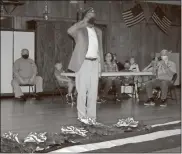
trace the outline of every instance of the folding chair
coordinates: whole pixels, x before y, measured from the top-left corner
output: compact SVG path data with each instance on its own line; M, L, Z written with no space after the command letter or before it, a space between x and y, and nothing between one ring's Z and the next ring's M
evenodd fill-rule
M66 100L64 99L65 97L65 93L63 92L67 89L66 88L65 86L60 86L60 85L56 77L54 75L54 82L56 86L56 90L53 91L52 98L52 102L54 98L54 97L57 93L57 89L58 90L62 100L62 101Z
M114 95L114 99L116 102L117 97L116 84L115 86L113 82L108 92L108 94Z
M167 99L175 100L176 102L177 105L177 100L176 89L175 85L174 85L177 78L177 74L176 72L173 76L171 85L169 85L168 90ZM159 92L161 90L160 87L156 87L155 89ZM173 96L174 93L174 98ZM173 91L173 95L172 93Z
M130 95L135 99L137 98L137 88L135 83L134 82L134 77L132 78L133 82L134 83L125 84L125 79L122 80L121 89L121 93L125 94L129 94ZM127 87L131 87L132 88L131 92L125 92L125 91Z
M31 96L31 90L32 88L33 96L37 95L36 94L36 85L30 84L20 84L21 87L27 87L28 86L29 87L28 98Z
M168 87L168 97L166 98L171 99L176 101L176 105L178 103L177 100L176 89L175 85L174 85L177 78L177 74L176 72L173 76L172 80L172 84ZM172 92L174 92L174 99L172 93Z

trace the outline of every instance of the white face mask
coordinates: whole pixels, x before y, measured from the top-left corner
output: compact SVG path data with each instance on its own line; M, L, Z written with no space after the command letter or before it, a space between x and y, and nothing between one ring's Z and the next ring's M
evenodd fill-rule
M165 61L165 62L168 61L168 56L161 56L161 59Z

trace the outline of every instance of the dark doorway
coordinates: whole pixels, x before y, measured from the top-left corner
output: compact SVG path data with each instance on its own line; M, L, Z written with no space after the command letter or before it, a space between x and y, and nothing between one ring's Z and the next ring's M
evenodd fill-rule
M97 28L98 26L102 31L102 38L103 48L103 52L104 54L107 53L107 44L106 46L107 38L106 34L107 30L107 25L101 24L96 24Z

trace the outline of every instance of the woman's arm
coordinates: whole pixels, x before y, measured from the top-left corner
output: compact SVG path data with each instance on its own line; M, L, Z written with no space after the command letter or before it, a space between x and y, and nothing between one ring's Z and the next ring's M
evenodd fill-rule
M140 72L139 65L137 63L136 67L136 71L139 72Z
M143 69L143 71L147 71L151 66L152 68L152 66L151 62L148 66Z
M57 80L60 81L65 82L69 82L70 80L71 79L64 77L66 78L62 78L61 76L56 76Z
M110 63L112 64L111 68L112 66L112 72L118 72L118 67L116 63L114 62Z
M104 64L104 72L108 72L108 69L106 64Z
M70 80L68 77L64 76L61 75L61 73L55 70L54 74L55 76L58 81L69 82Z

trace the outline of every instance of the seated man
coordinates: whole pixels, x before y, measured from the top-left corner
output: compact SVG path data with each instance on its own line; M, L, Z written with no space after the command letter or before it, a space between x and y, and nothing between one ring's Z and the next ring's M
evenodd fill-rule
M114 62L117 64L118 70L119 71L120 71L124 70L124 66L121 62L117 61L117 57L116 54L113 54L114 58Z
M113 82L116 87L117 93L116 100L119 101L120 101L119 97L121 96L121 81L116 77L106 77L102 79L102 80L104 84L103 100L105 98L113 84ZM113 54L111 53L107 53L105 57L104 72L118 72L118 68L116 64L113 60L114 60Z
M163 49L160 54L161 54L161 59L154 68L153 72L156 72L156 79L151 80L146 83L146 91L148 96L148 100L147 101L144 105L155 105L152 92L153 92L153 88L157 88L155 87L159 86L161 90L161 97L160 106L167 106L166 101L168 89L168 86L173 83L171 82L174 74L176 73L176 64L173 62L168 60L168 54L169 54L168 50Z
M72 95L73 89L75 86L75 82L71 79L65 76L63 76L60 74L64 72L63 68L62 63L56 63L55 66L55 70L54 74L56 78L59 83L60 86L63 86L68 87L68 94L66 95L67 99L68 104L69 103L72 103L73 101L73 97Z
M16 60L13 67L13 74L12 87L15 94L15 98L25 101L26 99L23 94L21 90L20 85L24 85L29 84L36 85L36 93L37 91L36 99L40 99L40 95L39 95L43 90L42 86L43 84L43 80L40 76L36 76L37 74L37 67L35 63L32 59L29 58L29 53L28 49L22 49L21 53L22 57Z

